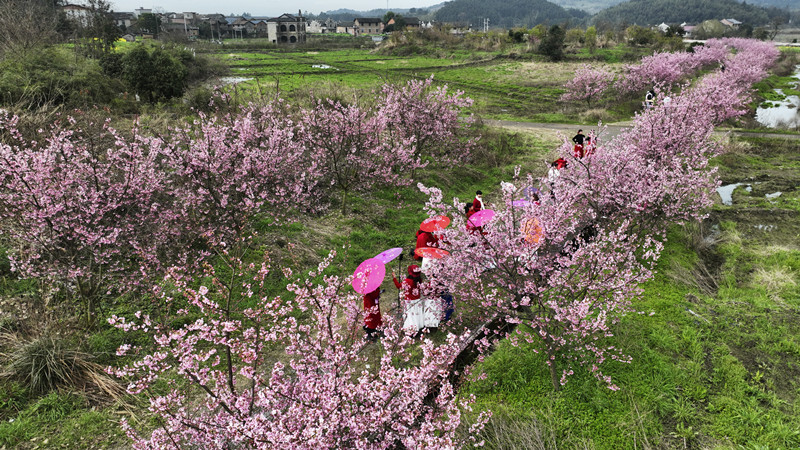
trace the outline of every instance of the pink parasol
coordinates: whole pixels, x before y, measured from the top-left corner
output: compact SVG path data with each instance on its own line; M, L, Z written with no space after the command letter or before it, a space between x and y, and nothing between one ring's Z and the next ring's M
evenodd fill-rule
M525 241L529 243L534 244L539 242L543 235L543 229L538 219L534 217L526 220L525 221L522 226L522 233Z
M527 187L523 190L523 193L526 199L531 200L535 194L537 196L541 195L539 189L531 186Z
M374 257L373 259L376 259L385 264L389 263L402 253L403 249L401 248L393 248L384 251Z
M424 220L420 226L421 231L432 232L437 231L446 228L450 223L449 217L445 216L435 216Z
M384 279L386 270L384 264L376 258L370 258L361 263L355 271L353 276L352 285L356 292L362 294L366 294L373 291L380 286Z
M495 215L494 211L490 209L484 209L473 214L468 220L468 223L475 227L480 227L492 220Z
M449 255L449 252L443 249L436 248L432 247L420 247L415 250L415 255L425 258L436 259L440 259L444 257Z

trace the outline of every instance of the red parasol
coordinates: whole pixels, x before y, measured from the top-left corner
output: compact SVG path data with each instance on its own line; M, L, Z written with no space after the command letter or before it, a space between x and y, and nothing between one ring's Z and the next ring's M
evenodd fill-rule
M377 255L373 258L378 260L385 264L389 263L402 253L403 249L401 248L393 248L384 251Z
M449 217L445 216L435 216L430 218L426 219L421 223L420 228L422 231L431 232L437 231L446 228L450 223Z
M524 238L526 242L533 244L538 243L543 236L543 229L538 219L534 217L526 220L523 224L522 229L522 233Z
M444 257L449 255L449 252L443 249L436 248L432 247L420 247L415 250L415 255L425 258L436 259L440 259Z
M475 227L480 227L484 225L493 219L495 215L494 211L490 209L484 209L477 212L468 218L468 223Z
M353 275L352 285L356 292L362 294L366 294L373 291L381 285L385 276L385 267L383 263L376 258L370 258L361 263L355 271Z

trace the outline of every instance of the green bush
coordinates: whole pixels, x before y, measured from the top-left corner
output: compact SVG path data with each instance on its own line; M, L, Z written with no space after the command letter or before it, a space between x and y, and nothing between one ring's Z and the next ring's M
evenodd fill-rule
M96 61L77 56L64 48L48 47L38 51L8 57L0 62L0 104L7 106L14 106L25 109L33 109L49 106L83 107L96 104L107 104L120 92L122 86L120 82L106 75Z

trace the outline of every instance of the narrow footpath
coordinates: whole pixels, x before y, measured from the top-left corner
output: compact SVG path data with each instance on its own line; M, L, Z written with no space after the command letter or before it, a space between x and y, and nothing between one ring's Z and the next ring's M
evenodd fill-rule
M556 133L560 132L570 138L579 128L583 128L585 132L598 127L587 125L553 123L540 123L485 119L484 124L491 126L521 132L547 132ZM764 132L758 132L740 131L735 129L725 128L717 128L715 133L721 135L730 133L736 136L751 137L782 138L796 140L800 139L800 134L788 134ZM605 124L605 135L606 139L615 137L624 130L632 126L632 122L616 122L618 123Z

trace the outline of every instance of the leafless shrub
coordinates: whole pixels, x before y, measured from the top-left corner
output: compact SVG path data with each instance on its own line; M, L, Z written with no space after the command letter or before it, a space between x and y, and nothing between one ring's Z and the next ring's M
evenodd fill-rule
M52 42L57 36L57 28L59 13L55 6L54 2L45 0L3 0L0 4L0 29L2 29L3 37L0 41L0 56L6 53L28 51L43 44Z

